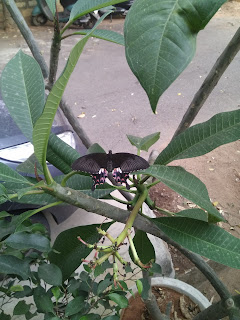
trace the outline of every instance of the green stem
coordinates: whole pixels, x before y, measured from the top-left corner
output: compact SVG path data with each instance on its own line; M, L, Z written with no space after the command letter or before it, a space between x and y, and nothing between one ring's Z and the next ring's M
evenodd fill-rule
M153 187L160 182L162 181L159 180L155 180L154 182L147 185L148 190L149 189ZM147 179L145 180L143 180L147 177L143 178L140 182L140 183L144 183ZM148 176L147 178L149 178Z
M71 172L65 175L61 182L61 186L65 187L66 185L67 180L74 175L78 173L79 172L73 171L71 171Z
M125 201L111 195L112 199L118 202L126 205L130 205L132 203L129 201Z
M155 210L156 208L157 210L162 212L166 214L167 215L173 217L171 216L175 216L175 213L172 212L165 209L163 209L159 207L155 206Z
M42 163L44 176L46 181L47 185L49 185L54 181L52 177L48 167L47 165L46 158L46 153L45 156L45 161Z
M41 190L32 190L27 192L23 195L27 195L40 194L44 194L45 192ZM18 194L16 193L14 194L8 194L8 199L11 200L18 197Z
M134 261L136 264L142 268L143 268L147 267L141 262L139 258L135 247L131 236L129 230L127 235L129 243L133 256L134 260Z
M129 231L132 227L136 217L140 209L148 194L148 191L145 186L141 185L137 187L139 188L138 189L141 193L129 217L123 230L117 239L117 246L119 246L124 240L128 235L128 229Z

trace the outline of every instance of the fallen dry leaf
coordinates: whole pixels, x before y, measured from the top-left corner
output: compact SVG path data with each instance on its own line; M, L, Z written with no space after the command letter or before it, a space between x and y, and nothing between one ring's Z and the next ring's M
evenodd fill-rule
M78 118L84 118L85 116L85 112L82 112L81 114L76 117Z

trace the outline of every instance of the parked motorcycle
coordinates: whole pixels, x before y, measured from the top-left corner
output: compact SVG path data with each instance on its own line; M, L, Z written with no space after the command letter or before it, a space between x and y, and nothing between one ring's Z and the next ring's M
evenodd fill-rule
M32 24L36 26L45 25L48 20L53 21L53 16L45 0L37 0L37 5L33 8L32 15ZM96 22L100 17L97 10L95 11L80 17L74 23L75 25L80 26L84 28L92 28ZM73 6L77 0L60 0L60 2L64 10L63 12L59 12L58 15L59 22L67 23L69 19L71 11Z

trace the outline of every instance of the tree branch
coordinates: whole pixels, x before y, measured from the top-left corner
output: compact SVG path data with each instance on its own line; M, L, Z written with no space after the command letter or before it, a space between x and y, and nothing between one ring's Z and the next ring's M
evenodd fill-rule
M21 13L13 0L3 0L3 2L7 8L11 15L14 21L17 25L26 42L30 49L33 55L33 56L39 64L42 71L43 77L46 78L48 77L48 68L44 59L40 52L40 51L31 31L25 21Z
M225 49L219 57L198 91L195 95L182 120L174 134L172 139L182 132L186 130L191 124L210 94L218 82L224 72L230 64L240 49L240 28L239 28Z
M129 216L129 212L127 211L111 205L107 203L104 203L81 192L68 188L69 187L64 188L58 184L54 183L51 187L55 190L52 195L65 202L86 210L86 211L95 213L114 220L119 222L126 223ZM222 300L225 301L232 297L225 285L221 282L216 274L212 268L198 255L194 253L189 251L171 239L162 232L151 220L145 217L138 215L135 220L133 226L145 232L156 236L160 238L166 242L174 246L186 256L190 260L191 260L210 282L215 289L218 293Z

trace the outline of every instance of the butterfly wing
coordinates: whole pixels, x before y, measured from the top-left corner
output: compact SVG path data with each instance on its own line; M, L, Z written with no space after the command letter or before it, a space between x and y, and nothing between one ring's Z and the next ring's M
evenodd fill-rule
M106 170L107 160L107 155L103 153L93 153L81 157L79 158L74 162L73 161L72 168L73 170L80 171L92 174L97 174L101 168L105 168Z
M149 167L149 165L147 161L141 157L133 154L127 153L117 153L112 155L113 176L116 182L123 183L127 184L126 185L127 189L131 189L127 182L127 180L129 177L129 173L135 171L147 168Z
M112 155L112 160L114 169L115 168L119 168L123 171L122 172L128 173L139 170L145 169L149 167L149 163L146 160L139 156L129 153L117 153Z
M78 171L89 173L91 174L93 180L92 191L94 191L96 187L96 185L102 184L104 183L108 173L107 172L106 168L107 162L107 155L103 153L91 153L93 154L86 155L79 158L72 164L72 169Z

